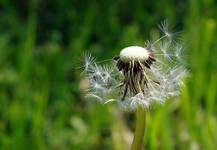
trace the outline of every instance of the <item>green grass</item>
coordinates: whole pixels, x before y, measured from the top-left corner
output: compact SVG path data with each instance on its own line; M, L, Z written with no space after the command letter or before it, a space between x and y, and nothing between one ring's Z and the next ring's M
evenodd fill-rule
M138 0L131 4L125 1L112 1L106 0L99 2L90 1L86 2L54 1L41 1L33 0L27 3L16 1L5 0L0 2L0 81L0 149L22 149L115 149L120 150L129 148L132 137L132 131L134 127L134 121L132 114L124 112L111 104L103 106L99 104L85 100L83 95L79 90L79 84L81 79L77 63L85 50L89 50L98 60L109 59L118 54L123 47L136 44L143 46L145 40L149 38L151 33L156 32L157 24L167 18L171 25L175 25L177 29L182 31L182 39L185 43L185 55L190 76L182 90L180 97L170 101L164 105L150 110L147 116L147 128L144 142L147 149L189 149L196 147L203 149L215 149L217 145L217 114L216 110L217 88L217 71L216 67L217 47L216 32L217 20L217 3L212 0L194 1L179 1L175 3L169 0L143 2Z

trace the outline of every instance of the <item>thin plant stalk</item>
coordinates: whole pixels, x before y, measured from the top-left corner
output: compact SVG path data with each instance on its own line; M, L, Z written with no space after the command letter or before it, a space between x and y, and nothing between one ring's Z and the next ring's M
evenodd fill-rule
M140 107L138 107L138 109L136 111L136 124L134 136L133 142L131 148L131 150L142 150L143 143L144 139L146 124L146 110L144 108Z

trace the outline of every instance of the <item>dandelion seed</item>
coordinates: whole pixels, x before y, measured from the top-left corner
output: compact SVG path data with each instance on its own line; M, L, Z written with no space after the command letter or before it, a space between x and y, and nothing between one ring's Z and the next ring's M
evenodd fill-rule
M183 46L180 44L178 44L174 47L175 53L176 58L180 61L182 61L182 56Z
M84 60L83 64L81 68L83 68L83 69L85 73L88 72L88 68L89 69L93 66L94 60L94 59L91 55L90 53L85 53L83 54Z
M171 33L169 31L169 27L168 22L169 21L165 20L159 25L159 27L164 34L168 37L171 37Z
M161 37L156 41L152 43L150 41L146 42L146 47L135 46L131 46L121 49L119 56L114 57L114 60L108 65L101 65L98 63L94 62L94 58L89 55L86 56L85 61L85 65L84 69L86 77L90 83L89 91L88 95L95 98L104 104L116 101L121 106L128 109L134 110L140 107L147 109L150 105L154 103L158 103L162 104L167 99L172 96L175 96L179 94L179 90L182 83L182 78L186 76L187 72L184 66L179 62L182 48L182 45L176 42L172 42L175 40L165 39L166 38L173 38L172 34L168 30L168 26L167 22L163 22L160 28L165 35Z
M147 40L145 43L145 46L147 50L152 50L153 49L151 41Z
M165 20L159 25L158 26L161 31L165 35L158 39L165 38L166 37L169 41L170 42L176 42L174 41L178 39L177 34L178 36L180 32L170 32L169 27L168 21L166 20Z

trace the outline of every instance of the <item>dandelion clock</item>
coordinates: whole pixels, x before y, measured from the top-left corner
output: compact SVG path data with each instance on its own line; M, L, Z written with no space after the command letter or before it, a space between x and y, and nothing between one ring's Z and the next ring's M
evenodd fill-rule
M128 46L120 50L120 52L113 59L110 64L103 65L95 60L90 54L85 56L84 70L85 76L88 80L90 85L86 95L89 98L93 98L103 104L114 102L116 102L121 108L136 112L136 124L134 137L131 149L136 150L142 149L146 118L146 111L155 103L163 104L168 98L179 95L181 84L182 86L182 79L188 74L184 66L181 54L182 50L182 44L174 39L174 34L168 33L168 26L165 21L160 27L163 34L160 38L152 42L148 41L144 47L136 45Z

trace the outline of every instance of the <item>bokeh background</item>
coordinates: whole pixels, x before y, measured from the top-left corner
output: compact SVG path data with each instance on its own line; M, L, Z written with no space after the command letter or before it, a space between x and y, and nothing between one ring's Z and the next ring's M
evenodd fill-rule
M163 106L152 109L148 112L147 127L144 144L147 149L189 149L194 150L203 149L217 149L217 107L216 103L217 95L217 33L216 29L217 17L217 2L213 0L168 0L148 1L136 0L132 1L118 0L78 0L0 0L0 149L5 150L36 150L40 149L65 150L69 149L82 150L98 149L111 150L122 150L129 149L133 136L134 122L134 117L133 113L121 111L115 104L103 105L85 100L84 95L81 90L85 84L79 70L79 62L83 53L88 50L99 61L109 59L118 54L121 49L130 45L138 45L143 46L145 41L149 39L153 32L157 32L157 25L166 18L175 31L181 31L181 38L184 43L186 63L191 75L182 89L181 96L171 100Z

